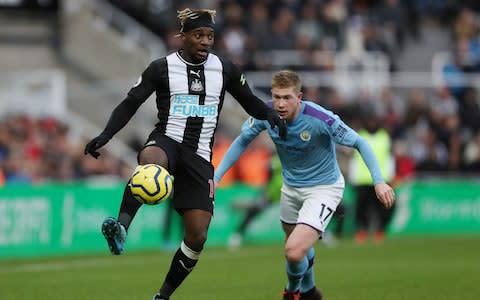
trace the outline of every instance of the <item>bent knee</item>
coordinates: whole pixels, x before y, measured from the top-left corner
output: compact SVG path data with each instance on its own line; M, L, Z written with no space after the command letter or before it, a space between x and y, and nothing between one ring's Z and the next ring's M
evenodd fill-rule
M144 148L140 153L139 156L139 164L143 165L146 164L157 164L162 166L166 168L168 168L168 158L165 152L162 148L154 146Z
M306 254L306 251L298 247L294 247L287 244L285 247L285 255L288 262L293 263L298 263L303 260Z
M201 251L207 239L207 232L195 232L197 233L186 234L184 239L186 244L193 250L197 251Z

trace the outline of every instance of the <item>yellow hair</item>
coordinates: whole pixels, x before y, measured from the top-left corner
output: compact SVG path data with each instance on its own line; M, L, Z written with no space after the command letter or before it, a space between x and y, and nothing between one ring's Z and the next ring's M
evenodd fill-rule
M198 9L192 10L188 8L183 9L185 10L177 11L177 17L179 20L182 27L187 19L194 19L198 18L201 14L206 13L207 13L211 16L212 23L215 23L214 18L216 15L216 10L206 9Z

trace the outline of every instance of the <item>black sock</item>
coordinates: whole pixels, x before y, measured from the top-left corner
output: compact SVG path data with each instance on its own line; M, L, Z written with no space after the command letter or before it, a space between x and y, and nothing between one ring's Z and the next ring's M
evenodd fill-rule
M131 223L138 210L142 204L137 200L134 198L129 187L127 182L126 188L125 186L122 202L120 207L120 211L118 216L118 220L125 228L127 230Z
M182 246L178 249L173 258L171 264L170 268L165 279L165 281L160 289L160 295L165 297L169 297L191 272L196 264L200 253L192 250L182 242Z

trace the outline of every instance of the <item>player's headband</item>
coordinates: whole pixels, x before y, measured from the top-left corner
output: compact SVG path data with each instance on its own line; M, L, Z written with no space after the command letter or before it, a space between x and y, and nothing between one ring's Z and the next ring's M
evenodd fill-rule
M186 19L181 29L181 32L187 32L197 28L204 27L208 27L214 29L214 23L210 14L208 13L201 13L197 18L193 19L190 18Z

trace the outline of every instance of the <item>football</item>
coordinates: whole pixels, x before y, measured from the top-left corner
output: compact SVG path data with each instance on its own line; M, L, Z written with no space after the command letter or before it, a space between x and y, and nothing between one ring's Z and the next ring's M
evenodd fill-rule
M165 168L155 164L148 164L137 166L130 180L129 184L133 197L143 204L154 205L166 200L171 196L173 188L173 178Z

